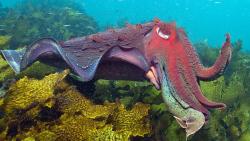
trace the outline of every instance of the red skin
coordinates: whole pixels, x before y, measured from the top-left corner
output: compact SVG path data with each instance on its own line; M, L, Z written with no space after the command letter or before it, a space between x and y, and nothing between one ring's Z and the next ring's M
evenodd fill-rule
M212 80L220 76L224 70L226 66L230 60L231 56L231 51L230 36L227 34L226 41L222 47L221 52L219 56L213 66L207 68L202 65L194 49L188 40L186 35L182 29L177 29L175 23L165 24L158 21L152 31L151 35L146 39L145 46L146 57L151 61L156 55L166 61L166 72L168 75L170 82L176 91L177 95L185 102L191 107L202 112L207 119L209 114L208 108L224 108L227 106L222 103L210 102L207 98L203 96L198 82L199 79L204 80ZM163 33L170 34L170 36L167 40L160 37L156 31L158 27Z

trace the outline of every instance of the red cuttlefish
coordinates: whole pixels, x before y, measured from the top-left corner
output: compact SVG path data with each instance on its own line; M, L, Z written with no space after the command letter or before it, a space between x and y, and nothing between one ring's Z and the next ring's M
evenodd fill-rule
M209 101L202 93L198 81L203 80L207 81L215 79L222 75L231 58L231 47L229 34L226 35L226 40L222 47L221 51L214 65L210 67L206 67L202 65L195 50L189 41L186 34L182 28L177 28L175 23L165 23L159 20L154 21L146 24L130 25L121 29L115 29L102 32L84 37L76 38L63 42L59 42L50 38L44 38L37 41L30 45L27 49L21 50L2 50L1 53L17 74L38 60L47 64L63 68L70 68L74 74L78 75L83 81L89 81L93 79L126 80L131 80L138 81L149 80L158 89L162 91L163 99L169 110L177 120L181 127L185 128L187 137L200 129L208 119L209 115L208 109L217 108L225 108L225 104Z

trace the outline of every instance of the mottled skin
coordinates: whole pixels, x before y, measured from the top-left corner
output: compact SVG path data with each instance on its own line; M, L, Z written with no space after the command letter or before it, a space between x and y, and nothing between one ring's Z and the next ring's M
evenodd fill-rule
M214 65L208 68L204 67L201 63L194 49L189 42L185 33L181 28L176 28L175 23L164 23L158 20L153 22L141 25L129 25L125 28L103 32L84 37L72 39L64 42L58 42L49 38L42 39L35 42L25 51L23 50L20 51L6 50L1 51L6 60L17 73L23 70L37 60L44 62L51 65L63 68L70 68L72 72L80 76L83 81L89 81L93 79L132 80L139 81L148 80L155 85L156 88L162 90L163 98L170 111L174 116L182 127L186 128L187 136L193 134L201 128L210 115L208 109L215 108L225 108L224 104L209 101L203 96L198 83L201 80L209 81L215 79L221 75L225 69L231 57L230 35L227 35L226 41L222 47L221 52Z
M208 120L209 113L208 109L215 108L225 108L225 104L221 103L212 102L206 99L202 94L199 84L199 80L214 80L222 74L230 60L231 56L230 36L227 34L226 41L223 46L220 54L215 63L212 67L204 67L200 62L198 56L188 40L186 35L182 29L177 29L175 23L166 24L159 22L157 27L156 25L152 31L157 31L157 28L163 29L161 31L170 36L167 40L163 38L159 37L158 33L154 32L149 36L147 38L145 44L145 48L147 48L146 56L148 57L148 60L155 60L155 65L152 65L156 68L158 68L158 76L167 78L166 80L159 78L162 86L163 98L167 105L168 104L170 110L175 116L177 120L183 128L186 128L187 136L192 134L202 127L205 121ZM196 124L191 127L190 128L190 124ZM205 116L203 117L201 116L201 112ZM176 101L174 99L170 96L174 97ZM163 65L164 69L161 68ZM181 105L183 109L179 106ZM163 82L167 80L167 82ZM168 85L164 84L168 83Z
M200 80L212 80L216 78L221 75L229 61L231 56L230 38L227 34L227 41L223 46L220 55L213 66L209 68L204 67L200 62L198 57L188 40L187 37L182 29L176 29L175 24L167 24L169 25L159 23L160 28L167 30L164 32L170 32L170 38L167 40L160 38L156 32L151 35L152 36L149 43L146 45L149 52L147 56L152 58L155 54L160 53L160 54L156 56L162 56L162 59L164 59L166 64L166 71L168 72L168 76L176 92L180 98L188 104L182 104L183 108L189 106L197 110L202 112L207 118L209 113L207 108L224 108L225 104L221 103L217 103L209 101L203 96L200 88L198 82ZM156 30L157 26L153 29Z

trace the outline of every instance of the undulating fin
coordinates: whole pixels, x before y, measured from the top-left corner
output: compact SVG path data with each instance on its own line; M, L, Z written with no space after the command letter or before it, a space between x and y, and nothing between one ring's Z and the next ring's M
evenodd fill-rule
M25 53L25 49L21 49L23 50L1 50L1 54L2 54L4 58L11 67L17 74L20 73L20 65L22 58Z
M103 47L103 51L101 51L92 46L89 48L85 48L84 45L80 49L72 44L72 46L66 46L68 47L63 46L55 40L51 38L44 38L35 42L29 46L26 50L27 51L3 50L1 51L4 57L14 70L17 73L25 69L33 63L38 60L42 59L43 61L47 59L47 63L51 57L51 55L55 55L60 58L78 75L81 77L82 81L88 81L92 79L93 78L96 71L98 65L103 55L107 52L109 48L107 48Z
M55 55L61 56L60 55L60 47L59 43L55 40L51 38L43 38L41 39L36 41L28 47L24 54L22 59L20 63L20 68L21 72L23 70L39 59L40 56L43 55L51 53Z
M119 30L119 35L117 31L100 33L97 35L91 35L87 37L77 38L72 39L64 42L57 42L56 40L49 38L44 38L37 41L32 44L27 48L25 52L19 55L21 59L14 61L7 58L6 60L12 62L13 69L17 72L22 71L36 61L39 60L53 66L58 66L64 62L65 62L65 66L71 68L75 74L80 76L83 81L89 81L93 79L100 63L106 59L126 62L132 64L145 71L149 69L148 63L143 55L138 50L134 50L134 48L143 48L143 44L142 41L145 34L151 30L152 24L146 25L139 30L135 28ZM9 53L9 58L15 58L15 53ZM137 37L131 36L126 36L129 35L134 35ZM106 56L107 53L111 56ZM11 52L16 52L14 51L8 51ZM116 47L116 49L112 49Z
M19 73L26 68L39 59L40 56L47 53L58 55L60 55L59 51L60 51L59 45L54 39L48 38L44 38L35 42L25 49L19 50L1 50L1 53L4 58L16 73Z

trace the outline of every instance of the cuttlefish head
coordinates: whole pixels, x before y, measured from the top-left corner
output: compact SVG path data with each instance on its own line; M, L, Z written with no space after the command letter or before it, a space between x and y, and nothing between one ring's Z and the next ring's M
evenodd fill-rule
M153 29L146 37L144 41L145 47L146 56L149 61L150 59L150 70L146 73L146 77L154 84L156 88L161 90L162 92L163 99L167 106L169 110L173 115L182 128L185 128L186 133L187 137L195 133L203 126L205 122L205 118L204 114L200 111L193 108L185 102L185 99L181 99L173 86L172 82L176 80L170 81L170 71L175 71L175 67L174 63L178 63L174 60L170 60L175 56L181 54L176 54L175 49L181 46L180 41L178 35L178 30L175 23L164 23L157 21Z

